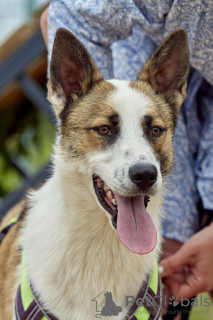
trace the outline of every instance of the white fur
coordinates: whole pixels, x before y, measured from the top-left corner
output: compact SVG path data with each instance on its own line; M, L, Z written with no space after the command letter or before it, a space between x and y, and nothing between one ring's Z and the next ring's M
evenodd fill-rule
M29 199L31 208L27 217L23 244L26 251L27 266L29 275L46 308L61 320L90 320L95 319L95 303L91 301L102 291L111 291L115 303L123 308L123 312L116 317L117 320L123 319L128 309L125 305L125 296L130 295L136 297L146 275L151 271L159 252L160 244L160 231L159 216L161 211L162 181L158 163L150 146L144 138L139 119L146 114L149 103L149 98L129 87L127 82L117 81L111 81L117 89L115 93L111 93L108 98L121 115L122 123L122 132L121 136L115 145L100 153L95 152L88 154L86 160L69 164L65 163L60 147L60 141L59 137L55 150L55 166L53 176L38 190L30 195ZM144 162L156 164L158 171L158 180L149 204L148 210L158 231L158 243L155 249L147 255L137 255L127 250L119 240L116 231L109 222L108 215L100 205L95 194L92 181L92 174L99 174L107 183L110 188L124 195L132 184L127 174L128 167L137 162ZM124 186L122 187L114 176L115 171L122 169L124 173L122 177ZM132 150L127 158L127 150ZM139 159L142 154L145 160ZM104 317L108 320L115 317Z
M156 165L158 172L158 176L156 182L150 191L154 195L160 190L162 183L162 178L160 169L160 165L156 159L153 150L146 139L144 138L141 123L142 119L148 112L148 108L151 103L150 99L142 93L130 88L127 81L111 80L110 82L115 86L116 91L108 97L109 103L117 110L121 120L121 135L116 144L102 153L98 152L91 157L90 154L88 160L91 164L95 173L101 177L112 190L122 195L131 195L129 191L135 187L129 176L129 168L136 164L142 164L146 163ZM122 186L120 181L122 178Z

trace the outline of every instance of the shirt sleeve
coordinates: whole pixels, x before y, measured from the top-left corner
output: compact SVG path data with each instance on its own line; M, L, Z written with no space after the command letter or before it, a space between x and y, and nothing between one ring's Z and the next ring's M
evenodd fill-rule
M55 34L58 28L64 27L72 32L85 46L93 58L102 75L106 79L110 79L114 77L112 55L110 45L129 36L132 30L132 21L128 19L128 8L126 5L126 1L96 1L98 0L85 1L81 0L77 1L63 0L64 1L53 0L50 4L48 19L48 61L50 61Z
M195 171L197 188L201 197L202 201L203 207L208 210L213 211L213 89L211 85L204 80L198 94L198 99L199 111L200 119L202 123L202 127L200 131L198 148L197 153Z
M139 25L144 34L157 46L172 32L179 28L184 28L187 32L190 51L190 61L192 66L201 73L210 84L213 85L213 12L213 2L210 0L197 0L189 2L188 0L176 0L178 1L164 0L155 1L149 0L113 0L109 1L103 0L51 0L48 22L49 60L50 60L54 36L57 29L61 27L67 28L76 35L89 51L103 75L107 79L113 77L113 65L110 45L126 38L132 33L133 26ZM145 45L142 49L150 56L153 52L149 51L150 47ZM138 51L138 56L144 51Z

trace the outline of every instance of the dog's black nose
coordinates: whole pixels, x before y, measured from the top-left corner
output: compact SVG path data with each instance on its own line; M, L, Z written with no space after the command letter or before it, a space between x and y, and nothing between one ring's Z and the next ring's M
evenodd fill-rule
M145 191L149 188L156 182L157 178L157 169L154 165L148 164L139 164L132 166L129 170L129 174L130 178L140 189Z

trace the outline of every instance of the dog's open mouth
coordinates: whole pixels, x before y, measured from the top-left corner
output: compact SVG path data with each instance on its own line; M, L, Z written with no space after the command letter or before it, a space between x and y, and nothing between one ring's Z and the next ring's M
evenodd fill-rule
M112 223L115 229L117 229L117 212L118 214L117 203L114 194L110 189L100 177L95 176L93 179L95 189L97 197L99 201L106 211L110 213L112 217Z
M100 203L106 211L110 213L112 217L112 223L114 227L117 231L119 239L130 251L141 254L145 254L151 252L154 248L156 244L157 240L157 233L154 225L146 209L150 198L146 195L140 195L132 197L125 197L118 194L112 191L100 177L94 175L93 180L94 186L97 197Z

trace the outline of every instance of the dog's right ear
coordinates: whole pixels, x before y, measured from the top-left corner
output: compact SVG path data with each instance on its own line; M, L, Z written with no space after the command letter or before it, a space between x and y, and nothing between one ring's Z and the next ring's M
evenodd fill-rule
M57 116L60 116L63 109L77 99L85 95L92 87L96 83L103 79L99 71L91 57L85 48L77 38L72 33L65 29L59 29L56 34L54 42L50 67L50 79L48 85L48 99L54 106Z

